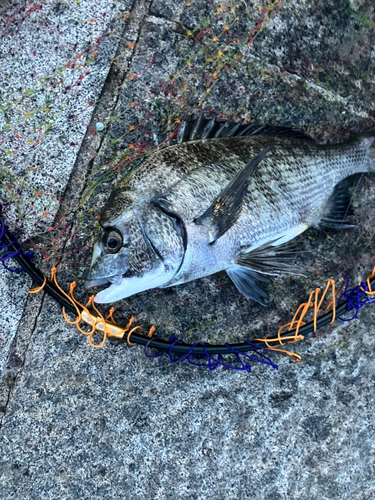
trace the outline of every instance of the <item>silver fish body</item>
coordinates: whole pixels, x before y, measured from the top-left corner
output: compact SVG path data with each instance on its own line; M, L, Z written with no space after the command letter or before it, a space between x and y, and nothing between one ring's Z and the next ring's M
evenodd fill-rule
M147 289L177 285L225 270L244 296L261 302L265 294L254 282L265 280L259 273L293 272L290 266L278 263L278 248L312 226L318 227L324 217L328 220L332 208L335 186L354 173L375 171L375 145L373 136L361 137L346 144L321 146L308 139L256 135L245 137L231 137L206 139L174 145L156 153L141 164L124 187L115 191L101 219L102 231L95 245L92 264L86 286L112 282L110 287L98 293L95 301L106 303L116 301ZM234 215L234 204L223 204L227 187L245 168L249 161L267 148L271 148L248 179L245 188L232 194L238 210Z

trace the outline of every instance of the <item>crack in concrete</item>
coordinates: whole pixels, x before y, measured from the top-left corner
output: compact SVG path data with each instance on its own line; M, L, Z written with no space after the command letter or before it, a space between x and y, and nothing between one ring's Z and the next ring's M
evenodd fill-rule
M105 134L100 135L98 134L92 135L91 130L95 129L95 124L104 119L104 115L111 115L116 108L120 97L119 91L113 97L111 89L115 88L117 92L121 88L121 84L129 70L130 63L135 54L140 35L147 13L145 12L147 5L152 3L144 0L139 0L134 2L133 7L130 13L130 23L126 25L114 58L110 68L101 93L89 124L73 169L64 193L64 200L66 200L72 205L76 205L82 196L93 169L95 158L99 156L105 140ZM125 34L133 29L137 33L134 45L128 57L125 56L126 62L126 68L117 63L126 50L125 43ZM62 216L63 210L62 208L58 210L55 221ZM70 229L70 233L67 242L73 234L74 222L72 222ZM77 179L81 181L81 190L76 190ZM87 162L87 154L91 152L91 159ZM142 16L138 16L140 12L144 12ZM93 140L98 142L92 145ZM94 150L95 156L92 155Z
M154 0L152 0L149 10L150 17L149 18L150 22L155 21L151 18L161 19L159 20L175 25L174 31L179 34L187 36L188 31L199 33L200 29L195 28L195 30L193 25L189 26L185 26L180 20L181 15L184 10L186 4L182 3L178 4L174 4L173 12L171 18L167 17L160 12L157 5L154 6Z
M141 0L134 2L130 15L130 22L124 29L123 36L133 28L136 33L136 39L132 50L126 59L126 67L121 67L117 62L125 51L125 38L121 39L104 83L103 88L89 124L63 195L64 201L69 205L75 205L81 198L93 167L95 156L87 162L87 155L94 150L99 154L105 139L105 134L92 136L91 131L100 120L104 114L112 113L119 101L119 91L113 96L111 90L114 86L118 90L128 71L138 43L145 19L149 12L151 1ZM0 376L0 390L4 392L3 399L5 404L1 405L0 431L19 376L23 371L28 350L34 333L37 327L39 316L43 308L46 295L39 296L29 296L24 307L21 320L7 354L7 364L13 353L23 361L18 367L7 369L6 366ZM61 205L55 216L54 223L63 215L64 211ZM69 232L71 237L74 226L74 220L70 226ZM77 179L81 181L81 189L77 189ZM22 354L17 344L24 344ZM39 305L36 309L35 301L39 299ZM49 264L43 262L42 269ZM107 106L103 106L103 101L106 101ZM96 139L96 144L93 144L93 139ZM138 16L141 11L143 16Z
M6 393L5 398L5 403L1 406L0 431L2 426L13 391L18 377L23 371L26 359L26 355L38 323L39 315L41 313L46 294L39 296L30 296L26 302L22 317L17 329L16 333L10 346L8 351L6 365L0 376L0 389ZM14 366L9 366L9 361L14 354L22 362Z

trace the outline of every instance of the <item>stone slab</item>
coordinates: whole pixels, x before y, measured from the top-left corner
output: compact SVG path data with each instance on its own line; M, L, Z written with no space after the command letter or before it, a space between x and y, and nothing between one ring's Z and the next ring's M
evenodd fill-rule
M37 233L50 248L54 246L47 228L56 224L55 218L89 124L120 39L109 34L121 33L126 19L122 16L131 9L131 2L104 1L96 4L86 0L78 2L2 2L0 9L0 66L2 93L0 116L0 130L4 155L0 163L0 201L3 205L4 216L8 225L21 241ZM0 280L0 366L4 365L11 343L14 338L31 283L28 278L15 276L1 269ZM43 257L48 256L48 250L43 253Z
M129 499L158 498L163 499L340 500L371 500L375 495L373 406L374 310L362 310L357 320L325 328L309 341L292 346L304 359L299 364L275 356L278 370L254 363L251 375L221 368L211 372L182 363L171 364L166 355L150 361L138 347L128 348L124 342L110 341L100 351L89 348L85 337L63 321L59 306L46 297L34 323L26 326L14 340L11 350L23 363L7 363L3 377L12 381L3 413L0 449L0 495L5 498ZM305 1L279 4L197 2L158 2L137 4L129 19L139 18L138 28L130 33L133 54L114 61L122 80L112 87L116 102L103 120L106 127L82 193L75 248L72 256L64 255L60 277L63 285L75 279L81 284L88 263L98 215L116 180L126 177L130 159L151 146L149 131L189 112L203 111L301 128L319 140L344 139L349 130L357 133L372 124L374 64L372 6L367 2L338 3ZM349 273L355 282L368 275L373 264L374 205L375 187L370 175L351 183L357 228L349 235L312 230L299 238L306 278L277 278L270 289L270 307L265 309L242 300L228 278L221 274L167 290L152 290L118 303L115 317L124 325L131 314L145 328L155 323L158 334L166 338L173 333L188 342L202 340L214 342L234 341L276 332L317 285L322 289L328 278L335 277L339 288ZM103 181L102 175L111 160L124 162ZM84 301L89 294L79 286L76 295ZM82 177L73 173L70 184L72 190ZM101 179L100 186L90 195L91 184Z
M172 365L166 356L153 360L146 359L139 347L128 348L125 343L110 342L100 351L89 348L84 337L65 323L57 305L47 298L32 336L25 362L18 377L1 429L0 494L2 498L35 500L52 498L101 500L154 498L167 499L310 500L370 500L375 494L374 459L373 393L375 347L373 329L374 313L361 327L354 322L347 343L319 354L309 353L309 348L299 347L305 361L298 364L281 359L278 371L256 364L251 375L222 369L212 372L183 364Z

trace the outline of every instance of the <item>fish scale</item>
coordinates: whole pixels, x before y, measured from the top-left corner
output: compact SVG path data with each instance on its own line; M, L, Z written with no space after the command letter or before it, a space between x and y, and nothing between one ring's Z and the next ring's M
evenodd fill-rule
M237 125L237 136L200 139L170 146L157 152L138 167L125 187L117 190L101 218L103 230L109 227L120 234L123 242L116 255L120 257L115 283L97 295L97 302L112 302L149 288L172 286L225 270L244 296L261 302L265 294L254 282L261 277L254 271L272 274L295 271L282 257L283 245L308 228L319 224L332 208L335 186L353 173L374 171L374 137L370 133L340 145L317 145L311 139L291 136L253 135L240 135L245 130ZM109 276L108 255L104 233L98 238L87 286L93 286ZM210 124L212 137L221 131ZM194 134L206 125L202 123L195 126ZM247 168L251 174L247 177Z
M271 221L275 221L275 211L291 212L289 224L303 222L310 225L321 215L328 197L326 193L327 187L331 190L341 179L361 170L361 149L359 145L355 151L349 150L346 161L344 156L340 153L342 161L332 161L332 154L338 154L338 149L334 147L330 149L310 144L299 147L292 144L290 139L277 140L273 139L274 147L250 181L243 205L243 213L238 222L239 226L229 230L226 236L233 237L236 232L247 236L248 232L254 229L248 225L249 214L263 220L263 226L271 228ZM213 163L199 167L186 176L177 184L165 190L165 185L160 185L159 189L163 191L163 198L167 199L173 210L179 213L184 219L185 223L189 223L203 211L219 193L236 173L244 167L248 158L256 155L271 139L267 137L263 140L259 137L253 137L220 139L221 142L236 150L236 158L230 162ZM277 223L286 226L287 222L277 217ZM264 229L263 236L272 236L272 232ZM301 160L308 155L311 159L309 163ZM288 157L284 154L291 149ZM190 154L188 147L185 155ZM278 189L270 186L276 184ZM241 246L247 246L243 241ZM187 143L187 147L193 144Z

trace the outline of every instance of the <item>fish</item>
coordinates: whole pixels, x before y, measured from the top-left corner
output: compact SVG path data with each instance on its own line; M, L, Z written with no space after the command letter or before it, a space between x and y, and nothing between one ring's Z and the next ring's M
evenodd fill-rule
M289 246L293 239L309 228L342 229L353 227L346 218L349 198L346 180L352 174L375 171L375 133L371 131L339 144L319 144L301 132L284 128L224 123L202 117L195 121L182 123L173 143L164 138L164 147L142 161L124 184L114 190L100 219L100 231L94 246L91 265L85 284L87 288L106 285L95 297L96 303L112 303L150 289L171 287L220 272L225 271L244 298L264 304L268 295L262 284L269 282L269 277L284 273L301 274L292 261Z

